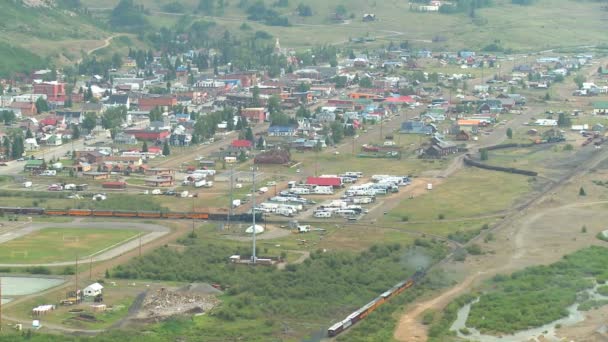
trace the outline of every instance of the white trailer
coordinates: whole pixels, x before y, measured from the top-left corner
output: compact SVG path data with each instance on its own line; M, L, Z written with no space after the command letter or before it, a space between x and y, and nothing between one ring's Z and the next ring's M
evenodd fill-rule
M260 194L264 194L264 193L268 192L269 188L268 190L268 187L262 187L258 189L258 191Z
M293 215L293 211L288 208L279 208L277 209L276 209L275 213L279 215L287 217L291 217Z
M306 188L299 188L295 187L297 188L292 188L289 190L292 194L301 195L306 195L310 194L310 189Z
M373 202L373 198L369 197L356 197L352 199L352 202L355 204L369 204Z
M205 186L206 182L206 180L198 180L200 181L196 181L194 184L195 187L198 188Z
M332 214L331 212L327 211L318 211L314 213L314 217L317 218L331 218Z
M241 205L241 201L240 199L236 199L232 201L232 204L233 208L239 207Z
M314 194L323 195L332 195L333 193L333 188L330 186L318 186L314 188L313 192Z

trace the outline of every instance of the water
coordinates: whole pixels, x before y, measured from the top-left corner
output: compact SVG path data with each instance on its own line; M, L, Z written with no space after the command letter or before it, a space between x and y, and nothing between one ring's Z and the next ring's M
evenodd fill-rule
M59 278L47 278L25 277L12 277L3 276L1 279L3 297L9 297L27 295L43 291L61 284L66 280Z
M1 300L1 304L4 304L9 302L13 299L7 298L2 298Z
M521 331L511 335L502 335L501 337L481 334L477 329L467 327L466 324L472 305L478 302L478 297L476 300L464 306L458 311L456 319L450 328L450 331L455 331L459 337L469 341L486 342L516 342L533 340L537 342L540 335L544 337L545 341L553 341L558 342L564 340L556 336L556 325L569 326L584 321L584 313L578 310L578 302L567 308L568 316L539 327ZM608 296L600 295L596 290L599 285L597 285L593 288L585 291L589 294L590 299L599 300L607 300ZM470 331L469 335L461 334L459 330L465 327Z

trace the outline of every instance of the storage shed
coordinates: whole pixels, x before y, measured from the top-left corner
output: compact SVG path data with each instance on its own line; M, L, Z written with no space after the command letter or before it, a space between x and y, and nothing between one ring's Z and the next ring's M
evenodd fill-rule
M90 297L94 297L101 294L102 292L103 287L101 284L97 283L93 283L85 288L84 291L84 296Z

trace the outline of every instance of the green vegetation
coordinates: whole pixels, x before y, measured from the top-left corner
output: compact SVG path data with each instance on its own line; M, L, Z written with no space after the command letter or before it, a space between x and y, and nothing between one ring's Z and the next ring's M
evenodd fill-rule
M83 228L47 228L4 243L0 249L0 263L21 263L25 264L40 263L46 263L62 261L73 261L77 256L85 257L106 248L136 236L139 232L132 230L111 230ZM43 272L32 272L35 273L45 273Z
M403 201L383 218L389 221L398 221L404 216L408 216L410 221L435 220L442 214L445 221L456 219L495 214L510 207L518 198L531 189L526 177L510 174L469 168L460 171L446 180L443 184L432 191L408 201Z
M39 56L25 49L5 43L0 42L0 55L3 56L0 60L0 76L5 77L20 72L28 72L34 68L40 68L45 65L44 60Z
M577 294L584 290L593 287L594 281L588 278L605 279L608 275L605 265L608 260L608 249L594 246L587 248L565 257L560 261L551 265L531 267L508 276L499 275L494 277L490 285L491 291L481 296L479 302L473 305L467 322L468 327L474 327L485 333L511 333L531 327L536 327L556 320L567 315L567 307L577 302ZM585 305L593 306L598 303Z
M423 240L415 247L403 248L399 244L375 245L360 254L345 252L313 252L310 258L298 265L288 265L283 272L273 268L240 266L228 263L228 256L238 254L247 259L250 255L249 244L227 245L202 239L191 242L183 253L167 248L162 248L122 266L118 266L110 272L115 277L133 279L153 279L175 281L198 281L216 283L229 287L222 307L203 320L206 330L199 332L205 336L215 336L225 330L245 335L255 340L258 336L242 330L236 322L270 320L269 330L276 332L280 327L274 322L280 317L281 321L299 320L322 326L364 304L412 273L415 267L407 265L409 256L426 255L430 259L437 259L444 255L443 246L437 242Z
M463 306L471 302L476 298L475 294L467 294L462 296L461 296L449 304L442 310L442 314L439 320L437 321L429 328L428 333L429 338L428 342L441 342L446 341L446 338L450 336L454 336L454 333L449 330L450 327L456 318L458 310Z

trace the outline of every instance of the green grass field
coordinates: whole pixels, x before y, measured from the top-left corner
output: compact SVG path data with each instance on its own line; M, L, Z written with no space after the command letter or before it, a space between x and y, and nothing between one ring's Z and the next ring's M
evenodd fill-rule
M41 263L46 263L75 260L77 256L81 258L95 253L133 237L140 233L134 230L111 230L80 228L47 228L10 241L1 245L0 252L0 263L22 263L26 264Z
M409 221L438 220L441 214L445 220L455 219L472 218L495 214L501 211L508 209L522 196L531 190L528 177L500 172L487 171L473 168L468 168L458 172L430 192L414 199L401 202L397 207L386 215L384 220L391 222L401 221L403 217L407 216Z

